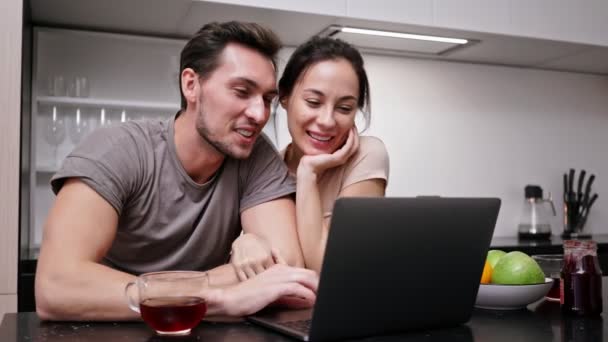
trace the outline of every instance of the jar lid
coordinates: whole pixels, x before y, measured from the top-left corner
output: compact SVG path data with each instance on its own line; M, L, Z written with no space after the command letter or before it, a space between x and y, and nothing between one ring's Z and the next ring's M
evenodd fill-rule
M576 248L579 249L597 249L597 244L595 241L591 240L565 240L563 243L564 249Z

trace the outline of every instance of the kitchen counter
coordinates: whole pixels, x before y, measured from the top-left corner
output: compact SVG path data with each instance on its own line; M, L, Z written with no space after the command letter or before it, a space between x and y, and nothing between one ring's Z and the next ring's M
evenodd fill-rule
M503 250L507 252L516 250L521 251L529 255L548 254L563 254L563 239L559 236L553 235L550 240L541 240L537 241L527 240L520 240L516 237L496 237L492 239L490 248ZM601 268L606 275L608 275L608 235L602 234L598 234L591 237L598 245L598 258Z
M502 248L506 249L515 248L520 248L533 249L538 252L533 254L539 254L544 253L543 250L552 251L558 250L560 254L564 252L562 248L564 239L560 236L552 235L551 239L534 241L536 240L521 240L516 237L494 237L491 242L492 248ZM591 240L598 242L598 249L604 249L608 248L608 234L600 234L596 235L592 235Z
M363 341L420 341L429 342L440 341L493 342L594 341L608 341L608 319L604 319L600 316L593 318L582 318L562 315L558 303L541 300L523 310L509 311L474 310L471 320L466 324L456 328L403 333L397 335L370 337ZM247 341L263 342L267 341L278 342L294 340L271 331L244 322L234 323L216 323L204 322L194 329L192 336L175 338L163 338L158 336L142 322L108 322L102 323L80 322L41 322L34 312L6 314L0 326L0 341L6 342L21 341L37 341L60 342L83 341L101 342L114 341ZM603 307L608 309L608 277L603 277Z
M518 250L526 253L530 255L543 254L563 254L563 239L558 236L552 236L551 240L539 241L532 241L520 240L516 237L496 237L492 239L491 246L492 249L500 249L506 251ZM31 259L29 260L21 260L20 264L18 288L18 312L35 311L34 288L34 279L37 260ZM608 275L608 234L604 235L593 235L592 239L598 243L598 257L601 269Z

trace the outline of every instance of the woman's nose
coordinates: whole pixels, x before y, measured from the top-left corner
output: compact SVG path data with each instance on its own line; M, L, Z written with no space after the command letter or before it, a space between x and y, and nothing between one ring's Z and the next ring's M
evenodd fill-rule
M323 108L320 112L318 117L317 118L317 123L322 126L327 128L331 128L335 125L336 121L335 123L333 108Z

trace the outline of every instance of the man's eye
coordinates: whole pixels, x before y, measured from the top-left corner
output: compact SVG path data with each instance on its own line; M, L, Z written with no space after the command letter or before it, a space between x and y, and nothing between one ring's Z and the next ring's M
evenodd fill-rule
M235 93L240 97L247 97L249 94L248 90L243 88L234 88Z
M264 97L263 99L266 106L270 106L272 103L274 99L274 96L270 97Z

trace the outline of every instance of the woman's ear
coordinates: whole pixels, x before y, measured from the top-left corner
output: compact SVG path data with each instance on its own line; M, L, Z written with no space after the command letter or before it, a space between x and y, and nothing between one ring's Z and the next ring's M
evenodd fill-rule
M287 96L283 96L279 98L279 102L281 106L284 110L287 110L287 106L289 98Z
M183 95L187 102L187 103L191 103L196 102L200 88L199 81L198 83L199 78L198 74L191 68L184 68L181 73L181 87Z

